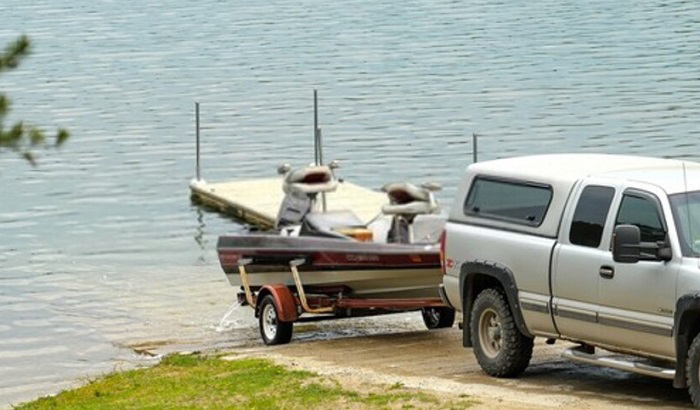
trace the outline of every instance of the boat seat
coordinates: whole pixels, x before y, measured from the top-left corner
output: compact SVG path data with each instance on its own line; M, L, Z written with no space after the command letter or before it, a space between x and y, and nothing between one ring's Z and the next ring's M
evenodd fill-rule
M431 200L431 193L428 189L405 182L391 183L384 186L382 190L386 192L391 202L382 206L382 211L385 214L413 215L434 213L438 207L435 201Z
M300 235L317 236L331 237L335 238L350 239L349 237L336 231L342 228L364 228L365 226L362 222L355 214L350 211L329 211L327 212L314 212L307 214L302 223Z
M307 195L333 191L337 188L338 182L329 166L325 165L310 166L290 171L285 175L283 183L283 191L286 193L299 193Z

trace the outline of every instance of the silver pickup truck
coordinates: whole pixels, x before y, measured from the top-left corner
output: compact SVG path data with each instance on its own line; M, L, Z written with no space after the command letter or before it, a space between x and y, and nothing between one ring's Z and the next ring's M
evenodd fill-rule
M444 301L463 313L463 345L471 346L484 372L497 377L515 377L526 369L531 358L534 337L544 337L551 343L560 338L581 344L564 352L564 356L576 361L607 366L672 380L675 387L688 389L695 406L700 408L700 164L667 159L589 154L560 154L522 157L476 163L468 167L460 185L442 239L444 275L442 294ZM596 347L615 353L600 355Z

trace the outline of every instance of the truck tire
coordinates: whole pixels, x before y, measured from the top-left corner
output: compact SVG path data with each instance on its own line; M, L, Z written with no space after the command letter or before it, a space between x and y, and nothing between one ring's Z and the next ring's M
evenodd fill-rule
M694 339L688 351L686 363L686 372L688 380L688 391L695 407L700 409L700 333Z
M279 308L276 304L272 295L267 294L263 299L260 305L258 318L261 337L265 345L272 345L285 344L290 342L292 336L293 326L293 322L283 322L279 320Z
M455 319L455 313L454 309L447 307L429 307L421 309L422 316L425 326L429 329L435 329L452 327Z
M472 308L470 320L472 345L474 353L481 368L488 374L495 377L515 377L524 371L528 365L532 355L533 345L533 339L522 334L518 329L507 301L503 293L495 289L486 289L477 296Z

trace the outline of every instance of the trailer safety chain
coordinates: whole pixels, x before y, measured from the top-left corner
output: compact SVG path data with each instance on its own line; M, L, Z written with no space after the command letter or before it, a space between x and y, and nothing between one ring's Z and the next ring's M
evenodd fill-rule
M301 258L290 261L290 267L292 274L297 290L302 307L306 313L328 313L333 311L333 307L322 307L313 309L309 307L303 287L301 282L299 273L297 267L305 262L305 259Z
M241 282L243 286L245 292L246 298L247 303L254 309L256 308L256 304L255 299L249 285L248 276L244 266L248 264L253 260L248 258L246 259L239 259L238 263L239 273L241 277Z

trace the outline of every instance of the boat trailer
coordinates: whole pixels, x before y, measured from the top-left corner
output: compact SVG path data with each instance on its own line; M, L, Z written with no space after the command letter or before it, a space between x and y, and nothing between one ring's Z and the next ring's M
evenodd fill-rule
M422 310L423 320L428 329L451 327L454 321L454 310L446 306L440 298L351 298L343 297L343 287L303 287L297 267L307 262L304 258L294 259L289 262L290 273L293 279L294 285L276 284L263 285L256 293L250 287L246 266L253 261L247 258L238 260L238 266L243 292L238 295L240 304L249 306L255 310L255 315L258 319L261 338L266 345L286 344L292 339L293 323L366 316L405 311Z

